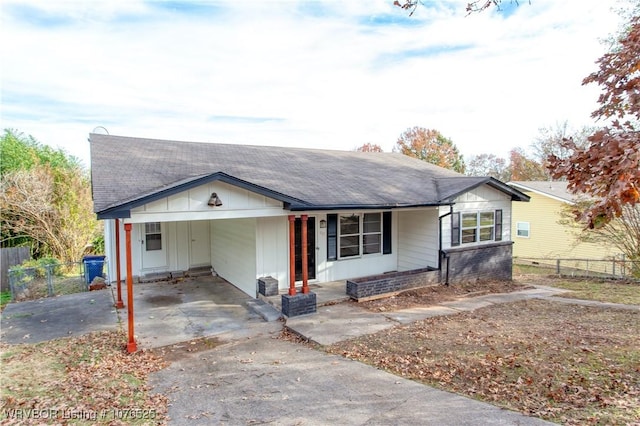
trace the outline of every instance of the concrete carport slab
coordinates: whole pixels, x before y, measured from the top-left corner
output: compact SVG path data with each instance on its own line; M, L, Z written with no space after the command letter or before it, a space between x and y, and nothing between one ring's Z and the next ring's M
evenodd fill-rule
M161 282L142 284L133 284L135 324L134 330L139 348L152 348L164 346L201 337L232 333L236 337L248 336L255 325L264 323L263 319L249 308L247 303L253 299L235 287L219 277L199 277L183 279L172 282ZM120 311L126 326L126 308Z
M247 302L254 300L221 278L208 276L150 283L133 283L134 331L139 349L160 347L207 336L225 336L229 338L247 337L259 332L257 328L266 322L249 308ZM117 311L114 307L117 292L114 285L104 290L80 293L30 301L11 303L2 311L0 340L8 344L33 343L64 337L83 335L93 331L127 329L127 287L122 284L122 295L125 307Z

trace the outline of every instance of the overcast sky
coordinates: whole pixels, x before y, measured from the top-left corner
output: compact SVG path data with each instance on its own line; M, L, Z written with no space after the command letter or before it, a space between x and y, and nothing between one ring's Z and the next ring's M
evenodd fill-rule
M466 0L426 0L411 18L389 0L171 1L0 0L2 19L0 54L2 58L1 128L11 128L33 136L41 142L63 148L89 165L88 134L100 126L113 135L196 141L351 150L365 143L375 143L390 152L401 132L414 125L437 130L453 141L465 156L491 152L504 157L513 146L528 147L541 129L566 120L575 128L592 123L589 115L596 107L598 86L581 86L582 79L596 69L595 62L608 48L601 41L617 29L619 18L606 0L521 0L519 7L505 0L502 9L466 16Z

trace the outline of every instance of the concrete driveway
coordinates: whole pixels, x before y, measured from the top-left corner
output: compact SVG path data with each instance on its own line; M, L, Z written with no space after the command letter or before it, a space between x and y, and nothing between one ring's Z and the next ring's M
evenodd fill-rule
M438 390L385 372L364 364L276 338L278 331L265 329L263 333L252 338L237 340L206 351L186 354L166 368L151 375L152 392L164 393L170 398L169 416L171 425L205 425L218 424L241 425L259 424L282 425L549 425L550 423L455 394Z
M204 336L225 335L240 337L251 335L255 327L264 321L247 307L247 303L251 298L221 278L208 276L184 279L177 282L134 283L134 331L139 348L152 348L181 342ZM104 290L67 295L44 299L9 304L2 312L0 338L4 343L34 343L57 338L84 334L92 331L105 330L127 329L127 308L116 310L114 304L117 290L113 286ZM126 306L126 285L122 285L123 299Z

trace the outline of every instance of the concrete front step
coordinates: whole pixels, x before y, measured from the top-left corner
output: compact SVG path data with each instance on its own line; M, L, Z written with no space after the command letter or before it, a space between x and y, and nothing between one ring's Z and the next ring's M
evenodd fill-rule
M248 307L254 312L260 316L266 321L269 322L277 320L282 317L282 313L272 305L260 299L253 299L246 302Z

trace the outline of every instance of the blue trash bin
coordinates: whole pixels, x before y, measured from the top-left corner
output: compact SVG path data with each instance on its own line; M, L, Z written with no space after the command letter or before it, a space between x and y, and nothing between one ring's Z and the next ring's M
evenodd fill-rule
M84 273L87 286L92 282L94 278L104 276L103 272L105 257L107 256L101 255L88 255L83 257Z

